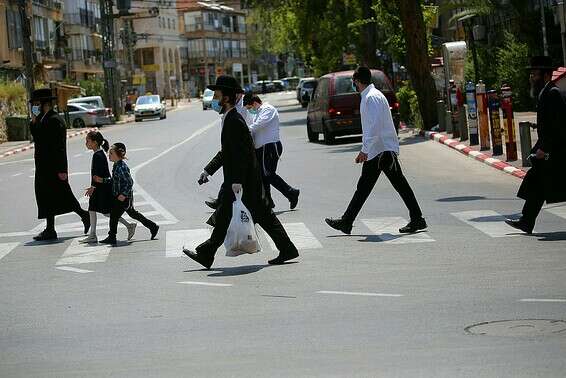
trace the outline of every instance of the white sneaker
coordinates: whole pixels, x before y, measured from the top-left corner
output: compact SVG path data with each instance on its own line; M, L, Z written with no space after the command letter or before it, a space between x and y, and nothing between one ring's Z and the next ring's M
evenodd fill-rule
M126 227L128 232L128 233L127 239L128 241L132 239L135 233L136 228L137 224L138 223L130 223L130 225Z
M92 236L93 235L90 235L85 238L80 240L79 239L79 243L86 244L93 244L98 243L98 240L96 235Z

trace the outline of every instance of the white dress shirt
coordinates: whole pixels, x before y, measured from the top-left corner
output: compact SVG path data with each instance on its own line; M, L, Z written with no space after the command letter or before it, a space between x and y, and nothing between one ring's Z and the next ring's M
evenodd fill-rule
M259 107L258 112L254 118L252 123L248 125L253 138L256 149L270 143L275 143L280 141L279 126L279 117L278 112L275 107L265 102Z
M236 108L239 114L243 117L245 121L247 126L251 125L253 122L254 117L253 116L246 108L243 104L243 96L236 104Z
M360 112L362 128L363 132L361 153L362 152L368 155L368 160L371 160L383 152L388 151L399 153L399 143L388 101L382 92L375 88L374 84L370 84L361 94Z

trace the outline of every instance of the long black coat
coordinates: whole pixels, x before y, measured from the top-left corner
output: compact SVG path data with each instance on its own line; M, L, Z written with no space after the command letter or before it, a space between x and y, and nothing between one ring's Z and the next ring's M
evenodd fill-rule
M98 183L91 179L91 184L95 189L89 200L89 205L88 210L106 214L110 213L112 206L113 197L112 192L112 188L110 183ZM103 150L99 150L93 153L91 168L91 177L96 176L103 178L109 178L111 177L108 165L108 160Z
M549 83L540 94L537 105L537 126L538 140L530 153L535 153L539 148L550 155L548 160L535 160L532 167L527 173L519 190L518 197L525 199L543 198L548 203L566 202L566 147L566 104L555 84Z
M237 183L242 184L243 194L242 201L252 214L260 212L265 212L269 205L261 180L261 174L255 151L253 140L250 132L242 116L234 108L226 114L221 135L221 149L218 153L205 168L206 172L212 175L222 167L224 179L220 192L219 199L222 203L228 204L233 202L235 198L232 189L232 184Z
M41 219L78 210L80 206L71 189L68 180L59 180L58 173L68 173L66 146L66 128L64 122L57 113L51 110L47 113L38 117L35 123L31 123L30 127L35 145L35 191L38 210L38 218Z

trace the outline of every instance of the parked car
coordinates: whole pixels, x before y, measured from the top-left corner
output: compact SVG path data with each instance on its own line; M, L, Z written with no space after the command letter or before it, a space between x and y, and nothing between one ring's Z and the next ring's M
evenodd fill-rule
M317 85L317 80L313 78L309 79L304 79L300 81L299 86L297 90L297 96L298 100L303 108L306 108L309 103L313 93Z
M101 96L89 96L85 97L80 97L67 100L67 104L87 104L93 106L97 109L97 114L99 114L99 118L97 122L98 126L102 125L111 124L114 122L114 116L111 108L106 108L103 101Z
M283 82L286 91L290 90L294 90L298 86L300 79L300 78L295 76L293 77L287 77L280 80Z
M204 93L202 98L203 110L211 109L212 107L212 100L214 96L214 91L213 91L209 89L205 89Z
M75 128L79 128L92 127L99 125L99 112L100 110L104 111L104 109L98 109L94 106L89 104L74 103L67 105L67 111L69 115L69 120L71 127ZM65 113L60 113L61 117L65 118Z
M320 78L307 112L307 135L310 142L317 142L321 132L327 145L333 143L336 136L356 135L362 133L359 109L361 97L359 93L354 91L352 84L352 76L355 71L342 71L328 74ZM372 81L376 88L383 92L388 100L396 129L398 130L399 120L399 105L392 85L389 79L382 71L372 69Z
M273 84L273 90L276 92L284 91L285 89L283 81L279 80L275 80L271 83Z
M254 85L254 93L269 93L274 92L275 86L272 81L266 81L268 80L264 81L257 81Z
M151 118L166 119L166 106L164 101L162 102L159 95L144 95L137 98L134 114L136 122L140 122L144 119Z

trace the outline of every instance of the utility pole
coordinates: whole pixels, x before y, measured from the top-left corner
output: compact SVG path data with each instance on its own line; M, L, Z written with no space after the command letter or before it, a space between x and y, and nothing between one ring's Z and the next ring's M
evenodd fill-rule
M548 57L548 46L546 28L546 21L544 4L544 0L540 0L541 19L542 29L543 43L543 47L544 55Z
M33 73L33 68L34 64L32 43L31 38L31 33L30 18L28 15L28 5L26 0L18 0L18 8L21 21L23 41L23 57L25 80L26 89L28 97L28 101L31 97L31 94L35 88Z
M106 106L111 107L115 117L119 117L122 112L120 97L120 80L114 53L115 51L114 25L113 4L113 0L100 0L101 24L103 43L103 62L105 89L105 94Z

